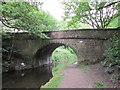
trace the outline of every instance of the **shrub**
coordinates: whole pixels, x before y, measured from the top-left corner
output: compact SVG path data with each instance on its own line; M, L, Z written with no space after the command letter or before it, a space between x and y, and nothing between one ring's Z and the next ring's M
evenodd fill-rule
M109 39L109 44L107 49L105 50L104 55L106 57L104 63L103 61L103 65L107 66L107 71L110 73L114 72L116 70L120 70L120 33L115 33L112 38Z
M108 66L109 67L115 66L120 69L120 34L119 33L115 33L112 38L109 39L109 45L107 51L106 49L104 55L106 58L104 64Z

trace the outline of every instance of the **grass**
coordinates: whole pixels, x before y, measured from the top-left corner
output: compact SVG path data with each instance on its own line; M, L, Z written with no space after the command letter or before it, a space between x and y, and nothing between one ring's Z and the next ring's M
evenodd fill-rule
M94 88L105 88L104 84L101 82L95 82L93 85Z
M79 68L81 68L79 69L85 68L86 65L82 64L76 67Z
M68 61L70 62L66 62L58 64L55 68L54 66L52 70L54 76L48 83L41 87L42 88L57 88L60 83L61 82L64 75L63 73L62 75L62 70L67 66L70 64L74 63L74 61Z
M53 53L52 56L52 60L55 62L60 62L55 66L53 66L52 71L54 77L51 79L50 80L50 81L43 86L42 85L41 89L48 88L57 88L62 80L64 75L63 73L62 75L62 70L67 66L77 61L77 56L73 53L72 53L68 50L62 47L57 48Z
M81 72L83 73L87 73L85 74L90 73L90 69L86 68L85 67L90 64L83 63L77 66L77 68L82 69Z
M83 68L82 73L86 73L86 74L90 73L90 69L84 69Z
M80 65L76 67L78 68L85 68L86 66L96 64L91 62L89 62L88 60L86 61L79 62L82 64L78 64Z
M43 88L57 88L59 84L62 79L62 77L65 75L61 74L63 75L54 76L48 83L41 87L41 88L45 89Z

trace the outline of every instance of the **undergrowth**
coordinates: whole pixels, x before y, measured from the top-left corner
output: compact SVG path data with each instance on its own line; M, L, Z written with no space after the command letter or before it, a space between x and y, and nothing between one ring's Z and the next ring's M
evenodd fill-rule
M106 73L107 71L110 75L111 74L114 72L118 72L116 73L114 73L118 75L113 75L116 77L113 77L115 78L111 77L112 79L110 80L116 81L114 80L119 80L120 78L119 79L120 75L120 33L115 33L112 38L109 39L109 41L108 48L105 50L104 55L106 57L102 64L107 67L106 69Z
M105 87L104 83L100 82L95 82L93 85L94 88L105 88Z

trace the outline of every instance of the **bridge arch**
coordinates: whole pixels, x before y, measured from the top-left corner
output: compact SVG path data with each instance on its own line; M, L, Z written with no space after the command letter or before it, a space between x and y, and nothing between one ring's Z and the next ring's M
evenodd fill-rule
M77 57L78 58L77 54L78 55L75 48L74 48L69 45L68 45L61 43L50 43L48 44L37 50L37 51L34 56L34 66L41 66L45 65L52 64L52 59L51 58L53 51L57 48L61 46L66 46L71 48L75 53Z
M88 62L97 62L105 59L105 57L103 55L104 51L105 51L109 44L108 39L111 38L114 33L120 33L120 28L115 28L117 29L87 29L71 30L53 31L42 32L44 33L50 37L51 38L45 38L45 39L38 37L34 35L30 35L26 32L18 33L14 33L14 37L10 38L3 38L3 46L11 48L13 48L12 52L13 50L17 51L18 55L20 55L21 62L24 62L26 65L26 67L22 67L25 69L34 67L38 67L36 66L39 65L50 63L50 56L53 51L58 47L62 45L64 45L68 46L72 48L76 54L78 58L78 64L85 61ZM14 45L12 44L14 41ZM47 57L47 61L45 60ZM14 64L17 65L17 63ZM20 62L19 64L21 65ZM41 58L41 62L40 60Z

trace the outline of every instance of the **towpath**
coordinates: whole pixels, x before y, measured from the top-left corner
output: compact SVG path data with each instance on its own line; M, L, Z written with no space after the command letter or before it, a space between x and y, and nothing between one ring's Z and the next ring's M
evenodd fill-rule
M67 67L63 70L64 75L63 79L58 88L113 88L116 86L111 83L113 82L110 82L110 79L109 74L105 73L103 67L100 65L99 64L86 66L84 67L83 65L79 66L79 67L73 64L74 65L71 65Z

